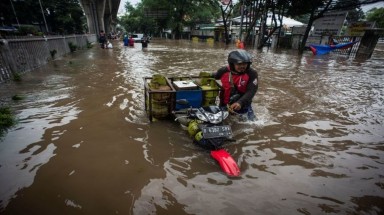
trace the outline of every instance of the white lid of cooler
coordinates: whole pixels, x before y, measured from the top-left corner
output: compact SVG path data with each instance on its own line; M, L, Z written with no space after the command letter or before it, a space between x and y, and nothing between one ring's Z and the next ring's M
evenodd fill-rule
M197 85L192 81L174 81L173 83L179 88L190 88L197 87Z

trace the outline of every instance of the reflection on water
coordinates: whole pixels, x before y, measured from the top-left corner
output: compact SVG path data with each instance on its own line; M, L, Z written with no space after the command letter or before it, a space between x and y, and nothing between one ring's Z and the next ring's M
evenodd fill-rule
M249 50L254 57L253 67L259 71L260 88L252 104L259 120L254 123L240 123L230 120L236 141L226 147L240 166L242 174L239 178L229 178L222 173L218 164L210 157L208 152L194 146L184 130L173 121L159 121L149 123L144 110L143 79L157 73L169 76L182 76L197 75L202 71L212 72L226 64L227 55L234 47L221 44L210 44L186 41L153 40L147 49L142 49L139 43L133 48L124 47L116 41L113 49L100 49L96 47L56 61L36 71L26 74L21 84L7 83L1 86L0 97L6 99L15 94L23 95L25 99L11 104L20 122L7 133L0 143L0 206L2 214L223 214L309 214L330 213L353 214L384 214L384 155L383 151L384 135L384 111L383 70L384 54L382 45L377 48L371 59L364 61L334 55L312 56L309 52L300 57L293 51L266 51Z

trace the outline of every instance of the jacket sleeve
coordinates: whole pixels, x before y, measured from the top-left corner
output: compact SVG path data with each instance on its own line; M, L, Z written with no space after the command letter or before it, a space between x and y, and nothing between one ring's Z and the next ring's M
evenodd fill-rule
M216 71L218 72L212 73L212 75L216 80L220 80L222 75L226 72L227 72L227 67L224 67L220 68Z
M246 94L245 92L237 102L243 107L250 105L251 105L253 97L254 97L258 89L258 76L257 71L251 68L248 74L249 74L249 81L247 85Z

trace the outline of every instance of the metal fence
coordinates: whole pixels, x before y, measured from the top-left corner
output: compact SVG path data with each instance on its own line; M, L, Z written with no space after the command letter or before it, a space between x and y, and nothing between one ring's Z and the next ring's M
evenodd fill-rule
M347 55L351 57L355 57L358 51L362 37L350 36L333 36L333 37L337 43L346 43L350 42L357 41L353 46L346 49L337 49L333 50L333 53L335 53L339 55ZM307 38L306 47L308 47L313 44L328 45L329 43L329 36L312 36ZM301 43L303 36L301 35L294 35L293 34L291 44L292 42L292 48L298 49Z
M89 44L96 42L97 38L95 34L89 34L85 35L60 36L42 37L27 37L8 39L0 39L0 83L4 82L12 78L13 74L18 74L33 70L43 65L56 58L59 58L71 52L74 48L77 50L87 48Z

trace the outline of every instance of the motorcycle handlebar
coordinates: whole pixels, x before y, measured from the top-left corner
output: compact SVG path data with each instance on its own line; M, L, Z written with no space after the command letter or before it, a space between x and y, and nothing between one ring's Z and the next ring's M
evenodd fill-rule
M189 112L185 110L182 111L173 111L173 114L186 114Z

